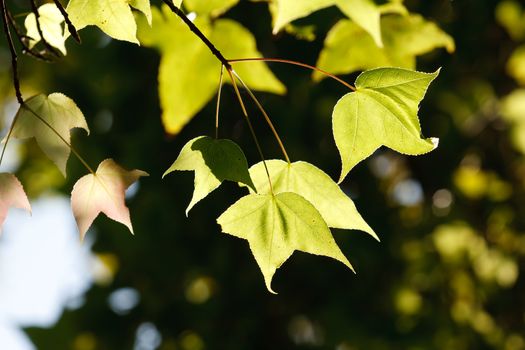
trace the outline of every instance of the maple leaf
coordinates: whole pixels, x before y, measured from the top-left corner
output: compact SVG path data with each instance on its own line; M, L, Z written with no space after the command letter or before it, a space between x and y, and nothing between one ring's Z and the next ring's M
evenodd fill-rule
M12 136L16 138L22 139L34 137L43 151L57 166L65 177L66 175L66 166L70 153L70 129L75 128L82 128L89 133L89 129L84 116L73 100L60 93L53 93L48 96L41 94L32 97L26 100L25 104L21 105L16 117L17 121L13 129Z
M1 233L1 228L7 216L7 213L10 207L13 207L27 210L27 211L31 212L30 204L21 184L18 180L13 174L7 173L0 173L0 231Z
M341 262L349 268L353 270L351 265L339 248L322 216L312 204L298 194L287 192L274 195L263 195L253 194L243 197L224 212L217 220L224 232L237 237L245 239L249 242L250 248L263 274L267 288L272 294L271 282L276 270L297 250L312 254L330 257Z
M125 204L125 190L142 176L149 176L146 172L139 170L128 171L122 168L111 159L105 159L98 167L95 173L87 175L78 180L73 189L71 197L72 210L78 226L81 238L83 239L87 231L96 217L102 212L108 217L127 226L131 233L133 233L129 210Z

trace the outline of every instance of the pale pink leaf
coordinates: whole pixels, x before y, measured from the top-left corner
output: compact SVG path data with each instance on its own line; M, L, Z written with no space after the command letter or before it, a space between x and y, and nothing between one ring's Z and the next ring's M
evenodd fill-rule
M6 218L9 208L13 207L27 210L27 211L31 212L30 204L21 184L18 180L13 174L7 173L0 173L0 230Z
M129 210L125 203L125 190L142 176L149 176L146 172L139 170L128 171L122 168L111 159L107 159L100 164L95 174L90 174L85 176L78 180L73 189L71 198L73 214L74 214L81 237L83 239L87 231L96 217L102 212L108 217L127 226L131 233L133 233Z

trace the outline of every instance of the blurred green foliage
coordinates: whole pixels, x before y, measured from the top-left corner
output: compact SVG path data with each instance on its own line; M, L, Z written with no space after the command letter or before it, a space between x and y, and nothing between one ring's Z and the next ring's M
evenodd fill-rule
M161 181L160 177L187 141L197 135L214 133L214 105L210 104L175 138L163 134L157 91L158 54L152 50L108 39L92 28L82 31L83 45L68 42L68 56L55 65L21 58L24 93L60 91L73 98L83 110L93 135L75 134L72 141L93 165L110 156L126 167L144 169L152 176L141 181L138 193L129 203L136 235L131 238L124 227L105 218L97 218L94 249L103 266L81 309L66 312L52 329L27 329L38 349L131 349L138 325L151 321L162 334L162 350L241 349L411 349L525 349L525 100L523 75L525 34L524 5L516 0L406 1L408 9L435 21L457 41L454 55L438 50L418 58L418 69L428 72L443 69L419 111L425 133L441 138L440 147L429 155L409 159L384 149L356 168L342 185L381 240L381 244L357 231L334 232L336 240L357 271L357 276L330 260L299 253L276 274L273 284L279 295L269 295L245 241L222 235L214 219L245 191L230 183L197 205L187 219L183 213L192 193L192 174L171 176ZM340 163L331 132L330 117L334 103L345 92L343 87L326 79L315 85L306 71L272 64L271 69L288 88L287 96L259 95L276 124L293 159L303 159L318 166L334 177L340 172ZM300 21L296 24L315 25L315 40L305 42L286 34L272 36L271 19L266 4L242 1L225 15L238 21L255 34L259 50L267 57L280 57L315 63L328 31L343 15L329 7ZM84 171L78 160L70 160L66 182L32 142L23 147L24 160L17 174L33 198L53 186L67 194ZM231 88L224 89L221 113L224 135L242 145L251 164L259 160ZM107 303L112 291L128 286L140 292L140 303L127 314L115 314ZM8 66L9 59L3 40L0 44L0 104L12 97ZM254 123L269 158L279 157L279 149L262 121ZM18 13L26 11L19 0ZM355 73L344 78L354 81Z

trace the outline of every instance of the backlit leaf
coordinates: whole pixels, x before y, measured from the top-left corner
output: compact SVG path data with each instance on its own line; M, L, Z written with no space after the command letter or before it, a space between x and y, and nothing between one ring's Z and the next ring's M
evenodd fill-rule
M270 176L274 193L291 192L301 195L317 209L329 227L344 229L351 229L360 230L369 233L373 238L379 239L375 233L363 219L357 210L353 202L329 176L320 169L309 163L301 161L295 162L290 164L281 160L270 160L266 162ZM270 190L268 178L262 162L260 162L250 168L250 173L259 194L270 194Z
M8 211L11 207L23 209L28 210L26 211L31 212L30 204L27 197L21 184L18 180L13 174L7 173L0 173L0 233L3 224L7 216Z
M357 79L355 84L357 91L347 94L340 99L334 108L333 115L333 129L335 141L340 153L342 161L342 170L339 182L343 180L351 169L357 164L371 155L375 150L384 145L403 154L414 155L420 155L431 151L437 147L438 140L433 138L425 139L421 138L421 130L417 113L419 104L426 92L429 85L438 75L439 71L430 74L396 68L380 68L362 73Z
M190 11L199 14L209 15L213 17L216 17L227 11L230 8L236 5L240 0L184 0L183 5Z
M334 74L344 74L356 71L386 66L414 69L416 65L416 57L441 47L446 48L449 52L453 52L455 48L454 40L433 23L425 20L420 15L413 15L406 16L384 16L381 21L381 28L384 48L378 47L370 35L356 24L348 20L342 20L333 27L328 34L322 51L317 62L317 66L322 69ZM313 75L315 80L320 80L324 76L316 71Z
M203 43L186 26L179 18L172 13L167 6L162 6L162 14L159 9L153 8L153 29L144 24L139 26L139 36L143 45L158 48L161 53L161 60L159 70L159 94L162 110L162 119L167 133L177 134L191 119L195 114L201 110L217 91L221 64ZM256 47L256 42L252 34L237 22L225 19L220 19L212 22L204 16L198 16L194 22L199 28L227 58L262 57ZM234 68L250 88L257 90L281 94L287 91L263 62L238 63Z
M195 171L195 186L192 199L186 210L186 216L194 205L218 187L225 180L242 183L253 188L255 188L249 174L247 161L240 147L232 141L224 139L218 140L205 136L201 136L190 141L184 146L176 160L169 169L165 172L164 176L174 171Z
M146 172L139 170L128 171L122 168L111 159L106 159L98 167L95 174L90 174L83 177L76 182L71 194L71 203L74 216L82 239L94 220L100 213L104 213L108 217L127 226L131 233L133 233L129 210L125 204L125 190L142 176L149 176Z
M263 274L267 288L270 292L275 293L270 286L275 271L297 250L317 255L328 256L341 262L351 269L352 267L337 245L327 225L317 210L305 199L296 193L280 193L274 196L269 194L262 195L252 194L242 198L225 211L217 220L224 232L237 237L245 239L249 242L250 248Z
M71 21L78 30L90 25L95 25L108 35L115 39L138 43L136 36L137 28L136 22L130 7L131 6L144 13L150 23L151 22L149 4L149 0L72 0L68 3L67 10Z
M64 17L56 6L55 4L48 3L43 5L38 8L40 26L44 37L47 43L56 48L65 55L66 55L65 41L67 38L64 27ZM41 37L38 30L35 14L31 13L26 18L24 23L26 30L26 35L32 39L29 42L29 47L33 48L37 43L41 41Z
M66 173L66 166L70 153L70 148L53 131L50 126L66 141L70 144L70 130L73 128L81 128L85 130L89 133L89 129L86 122L83 114L73 100L60 93L53 93L48 96L40 94L27 99L25 105L21 106L16 116L17 121L13 130L12 136L16 138L29 138L34 137L43 151L57 166L65 177ZM36 116L36 114L50 125L48 126Z

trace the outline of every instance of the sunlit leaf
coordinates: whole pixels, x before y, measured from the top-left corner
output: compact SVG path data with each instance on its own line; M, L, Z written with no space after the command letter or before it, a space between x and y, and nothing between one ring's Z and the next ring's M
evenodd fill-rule
M139 36L143 45L158 48L162 54L159 70L159 93L162 110L162 119L167 133L177 134L205 104L213 97L217 90L221 65L217 58L212 55L208 47L188 29L184 23L164 5L161 13L159 9L153 8L153 30L146 25L139 25ZM195 21L196 25L227 58L262 57L256 47L256 42L252 34L235 21L222 19L211 22L207 18L199 16ZM263 62L238 63L234 69L250 87L256 90L282 94L287 90L272 73Z
M0 233L3 224L7 216L8 211L11 207L23 209L28 210L26 211L31 212L30 204L27 197L21 184L18 180L13 174L7 173L0 173Z
M356 24L348 20L340 20L328 33L324 46L317 63L317 67L335 74L344 74L356 71L386 66L414 69L416 65L416 57L429 52L437 48L444 47L451 53L456 48L453 39L433 23L425 20L421 16L413 14L409 16L387 16L382 18L381 26L384 48L379 48L369 34ZM324 76L316 71L313 75L315 80L320 80Z
M299 195L294 193L280 193L276 195L261 195L253 194L243 197L224 212L217 220L224 232L237 237L245 239L249 242L250 248L263 274L266 285L269 291L274 293L271 287L271 282L275 272L292 254L296 250L318 255L328 256L341 262L351 269L352 267L337 245L327 225L317 210L309 202Z
M61 51L65 56L66 54L65 41L67 38L64 27L64 17L56 6L55 4L48 3L43 5L38 8L40 26L44 37L47 43ZM41 41L41 37L38 30L35 14L31 13L26 18L24 23L26 30L26 35L30 38L29 47L33 48L37 43Z
M150 25L151 25L152 21L152 14L151 9L150 0L129 0L129 5L142 13L143 13L147 20ZM178 3L174 1L175 5L179 6L181 4L176 4Z
M85 130L89 133L89 129L83 114L73 100L60 93L53 93L48 96L40 94L27 99L25 105L21 106L16 116L17 121L13 130L12 136L20 139L34 137L43 151L57 166L65 177L66 174L66 166L70 153L70 149L68 145L56 135L57 132L66 142L70 143L70 130L73 128L81 128ZM38 118L39 117L44 120L48 125ZM52 127L56 133L51 129Z
M165 172L164 176L174 171L195 171L195 186L192 199L186 210L186 216L194 205L214 190L219 187L222 182L226 180L242 183L251 187L255 188L249 174L247 161L240 147L232 141L224 139L217 140L206 136L201 136L190 141L184 146L176 160L169 169Z
M183 5L190 11L199 14L209 15L215 17L220 15L225 12L229 9L237 4L240 0L184 0Z
M127 226L131 233L133 233L129 210L125 204L125 190L142 176L149 176L146 172L139 170L128 171L122 168L111 159L107 159L100 163L95 173L84 176L76 182L71 194L71 203L74 216L82 239L94 220L100 213L104 213L108 217Z
M431 151L437 147L437 139L432 138L426 139L421 138L421 130L417 113L419 104L426 92L429 85L437 76L439 72L429 74L397 68L380 68L362 73L356 80L356 91L343 96L334 107L333 116L333 127L334 137L342 159L342 171L339 181L341 182L354 166L371 155L375 150L384 145L403 154L414 155L420 155Z
M380 20L381 14L380 8L371 0L339 0L337 3L338 7L351 19L371 36L378 47L382 47L383 45L381 34Z
M72 22L78 31L90 25L95 25L108 35L115 39L138 43L136 36L137 26L132 12L130 6L132 6L145 14L145 15L151 23L149 4L149 0L71 0L68 4L67 11Z
M273 3L275 7L275 12L273 30L274 34L278 32L287 24L299 18L305 17L314 12L327 7L334 5L337 0L313 0L307 1L285 0L275 0Z
M373 238L379 239L375 233L363 219L357 210L354 203L328 175L321 170L310 163L299 161L290 164L281 160L268 160L266 164L269 172L274 193L291 192L301 195L317 209L329 227L344 229L351 229L360 230L369 233ZM268 179L263 163L260 162L250 168L250 173L259 194L271 194Z

